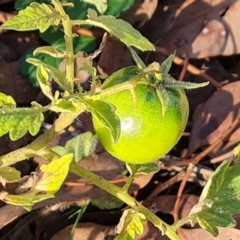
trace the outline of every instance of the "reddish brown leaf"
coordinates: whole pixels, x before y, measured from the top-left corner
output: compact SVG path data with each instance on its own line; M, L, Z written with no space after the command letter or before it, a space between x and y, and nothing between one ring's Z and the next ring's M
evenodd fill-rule
M170 53L175 50L177 51L177 55L182 56L187 53L189 58L201 58L220 55L228 55L240 53L240 31L238 26L240 10L240 2L235 0L229 0L225 1L221 0L196 1L190 0L192 1L187 1L181 6L177 12L172 26L158 42L157 46L164 48ZM156 55L157 59L161 57Z
M210 144L217 140L226 130L230 128L233 122L239 114L240 106L240 81L237 81L226 85L220 90L216 92L199 108L195 111L193 119L193 126L191 134L188 152L188 156L190 154L200 147ZM229 139L239 138L239 131L237 131L231 135Z

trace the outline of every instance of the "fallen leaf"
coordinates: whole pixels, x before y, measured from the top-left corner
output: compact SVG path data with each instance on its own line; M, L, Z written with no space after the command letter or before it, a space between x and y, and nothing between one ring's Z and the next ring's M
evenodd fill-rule
M226 130L230 128L233 122L239 114L240 104L240 81L236 81L226 85L219 90L214 93L206 102L202 107L195 112L193 118L193 126L190 139L188 151L188 156L200 147L211 144L219 138ZM229 140L232 140L236 138L240 138L239 131L235 131L230 137Z
M176 50L178 56L183 56L186 52L189 58L202 58L221 55L227 55L238 54L240 51L240 31L237 23L239 19L240 9L240 2L235 0L214 0L200 1L188 0L178 10L175 15L175 18L172 26L157 43L157 46L162 47L170 53ZM153 56L155 60L162 57L155 54Z
M110 234L114 234L114 225L113 227L109 227L104 225L97 224L89 222L85 223L79 223L75 229L75 231L73 235L72 240L88 240L92 239L97 240L103 240L106 235ZM51 239L52 240L64 240L69 239L73 225L69 225L69 226L63 229L54 235Z
M19 105L27 105L32 101L34 101L39 91L39 89L33 87L27 79L21 74L20 73L18 67L19 69L18 63L17 61L13 62L6 62L2 59L0 57L0 67L1 71L0 76L0 92L2 92L8 95L11 95Z
M114 72L119 69L127 66L134 65L129 49L122 43L116 39L111 37L107 36L104 48L103 49L98 62L98 69L101 74L106 77L113 73Z
M142 27L153 15L157 7L158 3L158 1L156 0L136 0L134 5L127 11L122 14L121 17L123 19L135 27Z
M156 211L159 211L165 213L173 214L173 211L176 199L177 198L176 195L163 195L155 197L152 201L153 205L154 206ZM179 210L179 218L183 218L187 216L190 212L193 206L197 204L198 202L199 197L192 194L184 194L181 199L180 201Z

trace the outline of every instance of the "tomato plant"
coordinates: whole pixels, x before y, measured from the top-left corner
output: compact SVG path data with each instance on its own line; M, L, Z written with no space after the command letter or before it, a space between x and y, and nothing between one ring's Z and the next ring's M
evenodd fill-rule
M62 58L66 63L66 68L62 71L36 57L29 57L26 61L36 67L36 78L43 93L48 98L50 103L44 106L32 101L31 107L19 108L13 98L0 92L0 137L8 133L13 142L22 137L28 132L34 136L38 133L44 120L44 113L49 110L60 114L51 128L28 145L0 157L0 173L1 181L0 186L1 200L6 203L20 206L30 211L34 204L53 197L60 188L68 173L71 172L83 178L104 190L128 205L129 209L125 210L120 222L117 239L134 239L136 234L143 234L143 221L148 220L171 240L179 240L176 230L187 222L196 219L201 226L216 236L217 232L217 226L234 226L232 215L238 212L240 188L239 170L240 158L236 161L235 167L228 161L223 163L210 180L204 190L199 202L189 216L176 222L171 226L160 219L149 209L145 207L127 193L136 173L146 174L160 170L157 165L148 163L167 153L179 139L185 127L188 117L188 103L183 89L205 86L207 84L197 84L178 82L168 74L174 55L169 56L163 63L152 63L146 67L132 48L134 47L142 51L153 51L155 47L128 23L112 16L98 15L94 9L88 9L88 19L71 19L64 9L75 8L71 2L52 0L45 3L33 2L16 16L1 25L0 30L14 30L21 31L38 30L42 33L47 31L52 25L57 26L61 25L64 36L64 50L51 46L43 46L34 50L33 55L43 54L55 58ZM128 46L137 65L119 70L112 75L101 85L95 68L91 56L87 56L82 67L91 74L92 84L90 91L84 92L81 86L80 81L75 75L75 68L74 61L79 55L74 52L72 25L100 27L121 41ZM107 150L118 158L131 164L127 164L130 175L127 181L123 187L119 187L86 169L76 162L94 152L97 137L88 132L69 140L64 146L49 147L49 142L74 121L84 111L92 112L95 128L100 140ZM50 162L42 165L32 176L25 176L22 180L20 172L12 166L18 162L36 156L40 156ZM96 4L96 9L106 7L107 0L89 1L92 5ZM230 196L235 208L228 206L229 200L226 196ZM52 80L58 85L58 90L52 88ZM15 186L8 191L6 184ZM214 216L209 222L209 216ZM219 221L216 216L225 221ZM238 148L235 154L240 153Z

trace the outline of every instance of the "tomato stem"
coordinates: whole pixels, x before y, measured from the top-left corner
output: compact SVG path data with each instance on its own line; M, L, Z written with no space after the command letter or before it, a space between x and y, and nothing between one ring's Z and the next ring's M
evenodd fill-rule
M87 170L81 166L73 162L70 166L70 171L83 178L109 193L122 201L132 208L137 210L140 213L144 214L147 220L151 222L155 226L164 234L168 236L170 240L179 240L179 238L176 233L171 226L166 223L159 218L149 209L148 209L138 202L133 198L126 193L125 189L116 186L110 183L106 180L99 176Z

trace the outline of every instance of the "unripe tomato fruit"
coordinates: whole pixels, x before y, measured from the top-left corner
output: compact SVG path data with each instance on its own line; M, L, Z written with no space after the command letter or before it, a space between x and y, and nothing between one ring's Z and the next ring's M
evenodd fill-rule
M102 125L97 119L93 118L93 122L96 133L101 143L108 152L115 157L125 162L135 164L142 164L157 160L158 159L170 151L180 138L186 126L189 113L189 104L185 93L183 89L177 88L166 89L170 102L170 103L164 115L162 115L162 105L156 92L154 87L149 85L141 84L135 86L136 102L135 104L133 98L129 90L123 90L107 96L102 99L116 106L116 115L120 118L121 130L119 140L115 143L108 128ZM115 79L106 85L109 87L119 83L119 79ZM120 82L125 82L124 77Z

